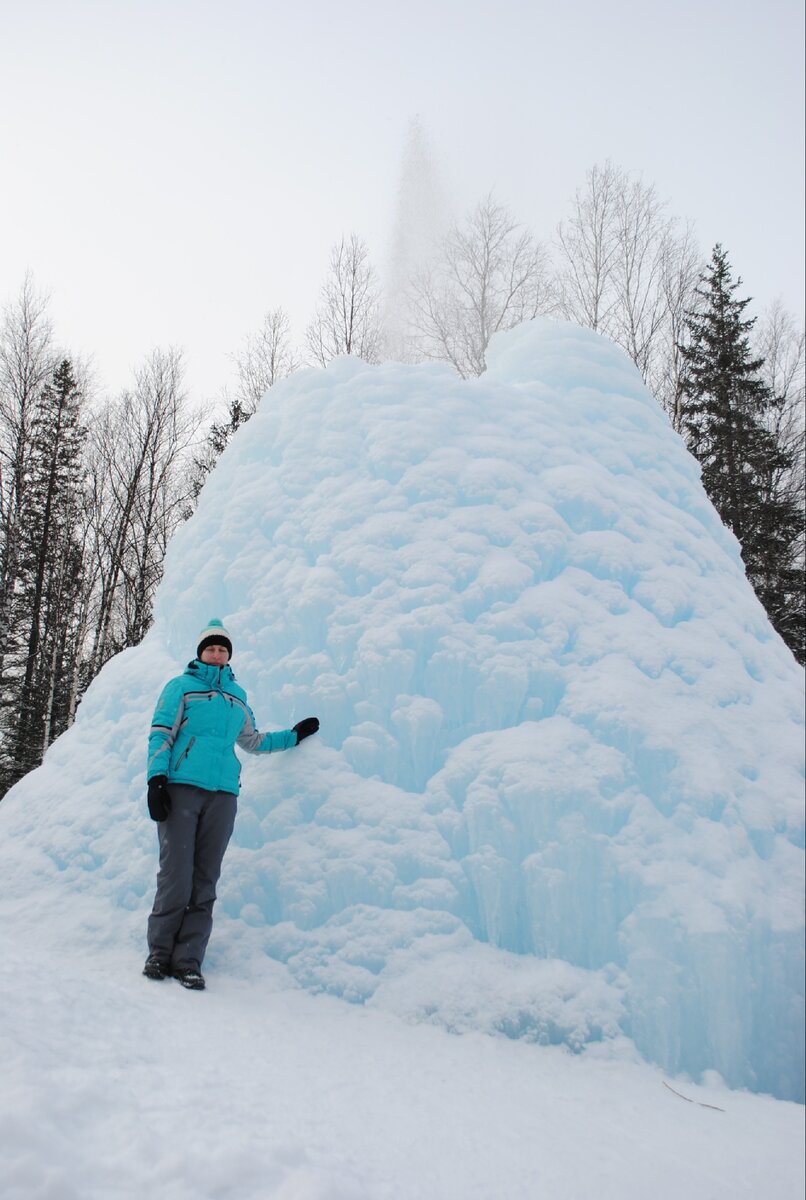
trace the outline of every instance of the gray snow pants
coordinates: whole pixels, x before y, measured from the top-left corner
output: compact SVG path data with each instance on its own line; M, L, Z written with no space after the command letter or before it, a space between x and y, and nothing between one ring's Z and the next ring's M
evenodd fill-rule
M237 797L229 792L212 792L186 785L168 784L172 809L166 820L158 824L160 852L156 894L148 925L148 953L157 955L173 968L201 967L212 927L212 913L223 857L232 833L237 807Z

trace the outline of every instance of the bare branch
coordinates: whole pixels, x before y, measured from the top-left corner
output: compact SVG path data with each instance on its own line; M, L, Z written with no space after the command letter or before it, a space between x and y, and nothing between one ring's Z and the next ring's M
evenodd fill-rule
M326 366L331 359L339 355L353 355L371 363L379 362L382 341L380 295L376 274L369 260L369 252L365 243L354 233L343 239L331 249L329 272L320 292L320 300L313 318L306 331L306 339L312 360L317 365Z
M462 223L455 225L445 239L435 266L418 273L411 285L413 323L423 357L450 362L464 378L480 375L486 368L485 355L492 335L552 310L555 304L547 253L528 231L521 227L506 208L489 194Z

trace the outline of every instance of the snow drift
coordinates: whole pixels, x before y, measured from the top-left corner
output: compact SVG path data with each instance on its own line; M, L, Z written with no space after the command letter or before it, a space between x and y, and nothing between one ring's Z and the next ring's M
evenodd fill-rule
M484 377L467 383L442 366L369 366L348 358L277 384L231 444L204 489L198 511L170 545L153 628L143 644L111 661L87 692L75 725L0 805L0 868L19 915L37 934L96 946L128 938L137 972L156 867L154 830L145 810L145 742L157 691L193 654L197 631L216 614L234 636L233 668L263 728L282 727L315 712L322 734L289 754L245 761L237 830L225 863L208 966L237 971L260 951L282 961L298 984L460 1031L475 1029L574 1048L632 1040L642 1053L673 1073L717 1070L729 1084L803 1100L803 673L773 630L745 578L738 547L703 493L697 467L625 356L607 340L573 326L536 322L495 338Z

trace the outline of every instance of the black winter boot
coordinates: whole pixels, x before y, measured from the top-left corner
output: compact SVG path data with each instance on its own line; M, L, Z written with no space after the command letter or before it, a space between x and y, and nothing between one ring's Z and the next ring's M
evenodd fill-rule
M150 954L145 963L142 974L150 979L159 980L165 979L169 973L169 963L155 954Z
M206 987L204 978L198 968L190 967L181 967L170 970L173 977L179 981L182 986L192 990L202 990Z

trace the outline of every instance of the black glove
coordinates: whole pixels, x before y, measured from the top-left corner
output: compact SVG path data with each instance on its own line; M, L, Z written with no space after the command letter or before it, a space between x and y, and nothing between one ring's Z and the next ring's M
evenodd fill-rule
M149 813L152 819L157 822L165 821L169 814L171 809L171 799L167 787L167 775L158 775L151 778L148 782L148 793L147 798Z
M293 730L297 735L297 745L305 738L315 733L319 730L319 720L315 717L309 717L302 720L293 726Z

